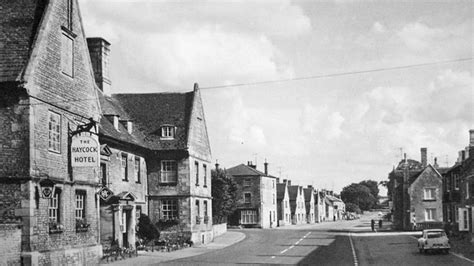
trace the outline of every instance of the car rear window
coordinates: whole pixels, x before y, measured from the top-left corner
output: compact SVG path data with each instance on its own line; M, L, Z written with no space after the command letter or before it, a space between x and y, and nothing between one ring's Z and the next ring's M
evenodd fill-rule
M439 238L445 236L445 232L428 232L427 234L427 238Z

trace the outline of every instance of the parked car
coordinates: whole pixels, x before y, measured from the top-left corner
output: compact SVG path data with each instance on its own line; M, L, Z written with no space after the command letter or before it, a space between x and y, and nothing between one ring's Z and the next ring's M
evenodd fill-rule
M444 230L440 229L425 229L424 231L423 229L422 237L418 239L418 248L420 253L425 253L429 250L438 250L446 252L444 253L449 253L450 247L449 239L448 238Z

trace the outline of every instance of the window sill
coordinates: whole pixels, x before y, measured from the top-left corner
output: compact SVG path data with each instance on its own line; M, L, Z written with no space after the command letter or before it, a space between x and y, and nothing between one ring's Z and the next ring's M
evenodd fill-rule
M172 137L160 137L160 140L173 140L176 138Z
M88 231L88 227L84 228L76 228L76 233L81 232L87 232Z
M49 149L47 150L51 153L60 155L61 153L61 151L51 150L53 149Z
M209 186L205 185L202 187L206 188Z
M436 201L436 199L423 199L424 202L432 202Z
M49 232L49 234L58 234L63 233L64 230L62 229L50 229Z
M175 183L159 183L159 186L176 186L177 184L177 182L173 182Z

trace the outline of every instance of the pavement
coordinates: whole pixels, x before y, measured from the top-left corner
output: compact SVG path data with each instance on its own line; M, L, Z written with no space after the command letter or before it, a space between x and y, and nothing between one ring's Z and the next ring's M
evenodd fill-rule
M191 247L169 252L155 251L139 251L138 256L130 258L122 259L116 261L112 261L108 262L102 261L100 265L148 265L155 265L164 262L179 259L195 256L203 254L227 247L237 243L245 239L246 235L241 232L229 230L227 232L219 236L215 237L214 241L208 244Z

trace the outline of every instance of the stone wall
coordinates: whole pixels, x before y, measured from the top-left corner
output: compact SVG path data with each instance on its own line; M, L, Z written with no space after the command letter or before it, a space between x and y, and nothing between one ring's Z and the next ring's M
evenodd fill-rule
M10 266L15 265L21 265L21 227L17 224L0 224L0 266L8 265Z
M227 223L223 223L221 224L217 224L213 225L212 230L213 228L213 233L214 237L220 236L221 235L227 232Z
M415 215L417 224L425 222L443 222L442 193L442 178L436 173L434 169L429 166L426 168L410 186L408 192L410 196L410 209L411 213L410 218L410 223ZM424 199L424 188L434 188L435 192L434 199ZM436 210L436 215L433 220L425 220L425 210L428 208Z
M0 178L24 177L28 176L29 172L29 116L29 102L25 95L24 89L17 87L13 84L9 84L4 87L0 87L2 91L0 95Z

